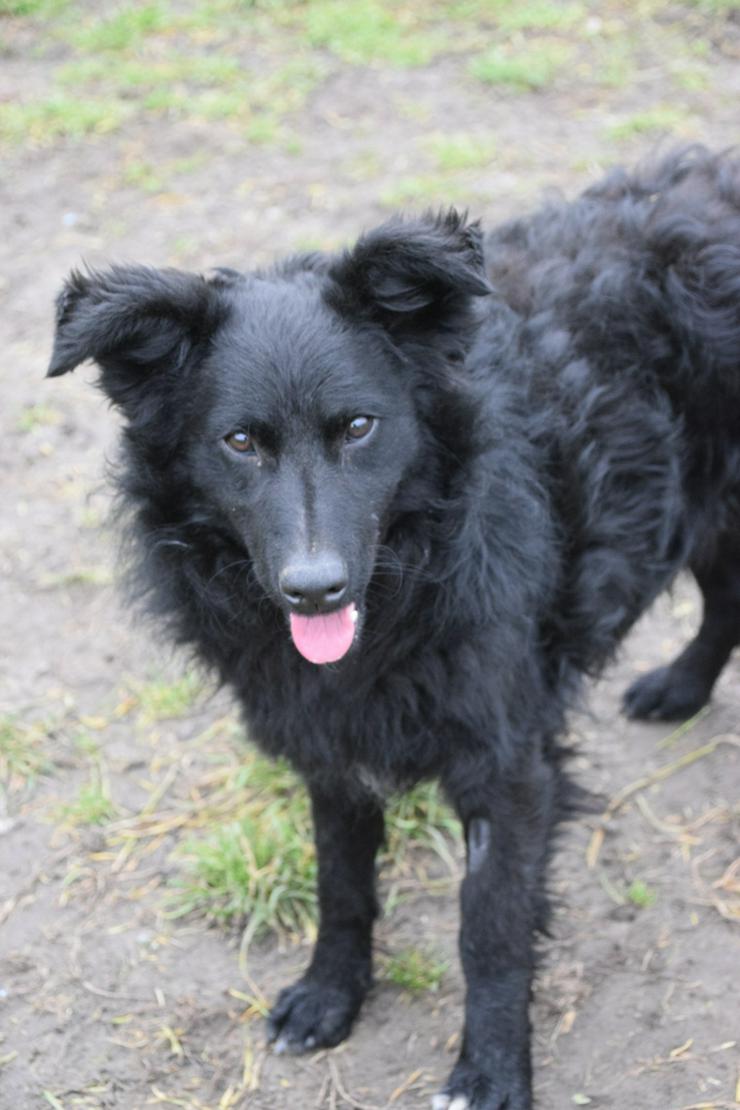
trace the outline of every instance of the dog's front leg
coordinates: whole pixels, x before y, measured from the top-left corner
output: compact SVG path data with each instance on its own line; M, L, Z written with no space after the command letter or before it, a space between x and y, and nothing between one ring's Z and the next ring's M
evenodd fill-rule
M383 840L384 825L382 808L374 798L364 795L358 798L345 784L338 783L336 789L314 785L310 787L318 861L319 929L317 941L309 968L299 981L281 992L268 1020L268 1034L278 1051L300 1052L336 1045L346 1038L372 981L372 925L377 912L375 892L375 855Z
M466 983L465 1024L459 1059L444 1089L433 1101L434 1110L528 1110L532 1107L529 1006L534 964L533 942L535 930L545 924L544 874L549 836L555 817L555 770L537 755L534 764L513 777L499 777L472 786L472 779L446 784L465 827L467 852L466 874L461 887L461 914L460 951Z

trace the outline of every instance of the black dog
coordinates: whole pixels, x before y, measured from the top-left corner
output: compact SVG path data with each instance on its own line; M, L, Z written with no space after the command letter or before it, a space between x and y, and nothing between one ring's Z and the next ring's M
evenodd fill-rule
M705 597L700 634L672 665L643 678L627 692L627 712L636 717L684 717L703 705L740 632L740 161L693 147L633 176L618 172L571 204L557 203L486 236L455 213L381 226L341 256L303 255L263 273L220 272L213 278L129 266L71 277L58 301L58 332L49 374L62 375L88 357L98 361L102 388L126 416L122 488L138 543L137 584L180 641L192 645L237 693L253 736L268 753L286 755L305 777L311 794L319 859L320 930L310 968L278 998L269 1026L280 1047L298 1051L337 1043L346 1037L370 984L375 855L383 837L382 792L438 777L464 823L467 842L460 948L468 990L461 1056L434 1107L522 1110L531 1106L528 1008L533 970L533 934L546 923L545 870L552 830L569 806L557 738L583 675L598 672L631 624L684 565L692 567Z

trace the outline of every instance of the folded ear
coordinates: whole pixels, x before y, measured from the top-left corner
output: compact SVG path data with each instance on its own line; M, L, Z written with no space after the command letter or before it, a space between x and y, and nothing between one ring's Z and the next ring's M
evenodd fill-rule
M393 220L361 238L354 248L344 254L328 271L334 285L328 296L335 309L353 314L368 314L398 337L430 337L430 333L463 331L472 324L473 299L493 292L484 272L482 237L478 223L466 224L465 216L451 210L436 216L430 214L416 221Z
M93 359L101 368L101 386L113 402L127 408L150 383L178 372L194 348L206 340L218 322L222 304L215 285L198 276L173 270L157 270L139 266L117 266L103 272L72 273L57 300L56 334L48 376L57 376L73 370L80 362Z

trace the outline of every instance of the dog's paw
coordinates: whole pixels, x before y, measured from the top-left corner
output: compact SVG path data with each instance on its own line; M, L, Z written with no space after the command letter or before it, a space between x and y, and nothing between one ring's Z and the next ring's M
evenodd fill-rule
M710 693L705 683L693 675L687 674L676 667L668 665L654 670L640 677L626 691L623 703L625 714L632 719L663 720L685 720L695 715L707 701Z
M516 1073L492 1077L485 1075L467 1061L460 1060L454 1069L443 1091L433 1097L431 1105L433 1110L533 1110L529 1079Z
M469 1110L470 1104L467 1099L467 1097L463 1095L452 1098L445 1094L438 1094L433 1096L431 1106L433 1110Z
M337 1045L348 1036L362 1001L362 993L303 979L281 992L274 1007L267 1018L268 1042L273 1043L275 1052L300 1053Z

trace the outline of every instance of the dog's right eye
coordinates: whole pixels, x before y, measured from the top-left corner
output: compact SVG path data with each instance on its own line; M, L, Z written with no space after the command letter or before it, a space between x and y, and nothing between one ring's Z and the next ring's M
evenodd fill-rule
M358 415L351 420L347 426L345 432L345 441L349 443L364 439L372 430L375 424L375 418L363 415Z
M255 445L251 436L246 432L242 430L237 430L224 437L224 441L233 451L243 454L252 454L256 453Z

